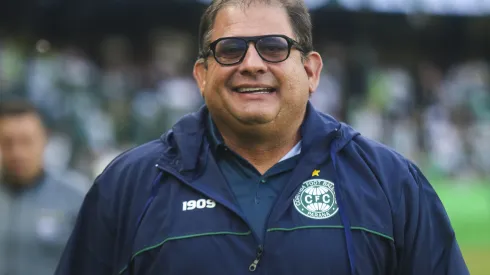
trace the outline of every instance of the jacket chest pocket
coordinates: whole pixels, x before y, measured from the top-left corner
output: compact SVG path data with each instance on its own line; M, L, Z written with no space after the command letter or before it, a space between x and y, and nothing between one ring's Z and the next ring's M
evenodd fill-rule
M268 266L274 267L277 274L327 274L336 275L351 274L350 267L350 258L348 253L343 226L306 226L295 228L279 228L269 229L267 235L267 243L264 249L264 258ZM376 275L391 274L394 267L390 264L395 251L394 244L390 237L362 227L352 227L352 234L354 249L355 268L358 274L369 275ZM274 248L268 250L268 247Z
M133 274L223 274L221 269L213 269L215 265L226 270L233 271L233 262L228 263L220 260L231 255L244 255L239 258L251 263L254 256L254 238L244 222L226 208L208 198L190 193L182 199L176 197L155 201L148 210L146 217L153 217L142 220L133 243L132 258ZM128 274L126 268L122 268L120 274ZM248 265L244 268L248 270Z
M248 269L255 256L253 247L247 244L253 244L254 240L250 233L217 232L212 234L199 234L186 236L170 237L160 243L139 252L134 259L133 268L134 272L131 274L148 275L158 275L163 274L170 275L193 274L215 275L218 274L245 274L249 273ZM120 274L130 274L125 271Z

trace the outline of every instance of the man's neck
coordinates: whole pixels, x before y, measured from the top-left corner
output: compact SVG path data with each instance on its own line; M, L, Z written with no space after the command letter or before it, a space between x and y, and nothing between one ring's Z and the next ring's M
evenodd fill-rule
M263 174L285 156L301 139L300 128L301 123L297 125L290 125L290 127L282 127L283 131L267 129L268 130L261 129L238 132L230 129L224 129L222 130L218 128L227 146L249 162L262 174Z

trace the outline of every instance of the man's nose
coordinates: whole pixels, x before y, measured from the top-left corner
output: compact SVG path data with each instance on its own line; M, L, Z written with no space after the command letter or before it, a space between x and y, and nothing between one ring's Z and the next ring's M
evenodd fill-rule
M253 75L265 73L267 70L267 66L266 62L262 59L256 49L254 44L250 43L247 51L243 60L240 64L239 69L240 73L245 74Z

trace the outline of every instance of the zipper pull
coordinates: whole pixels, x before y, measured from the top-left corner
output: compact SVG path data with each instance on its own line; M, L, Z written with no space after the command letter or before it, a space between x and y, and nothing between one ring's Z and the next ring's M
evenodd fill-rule
M257 251L256 257L255 259L249 267L249 271L253 272L257 269L257 265L258 265L262 255L263 251L263 250L262 246L258 246Z

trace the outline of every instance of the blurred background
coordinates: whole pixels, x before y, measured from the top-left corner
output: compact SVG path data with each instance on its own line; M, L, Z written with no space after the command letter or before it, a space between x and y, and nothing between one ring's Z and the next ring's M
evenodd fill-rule
M317 108L352 125L365 135L391 146L418 164L429 178L446 206L472 274L490 275L490 0L306 0L312 12L315 46L324 59L324 68L319 88L311 100ZM49 131L49 141L44 155L46 169L54 171L67 170L91 182L116 155L129 148L158 137L183 115L196 109L203 103L192 77L192 66L197 54L197 32L200 16L208 1L188 0L175 1L81 0L2 0L0 4L0 99L14 95L28 99L40 109Z

